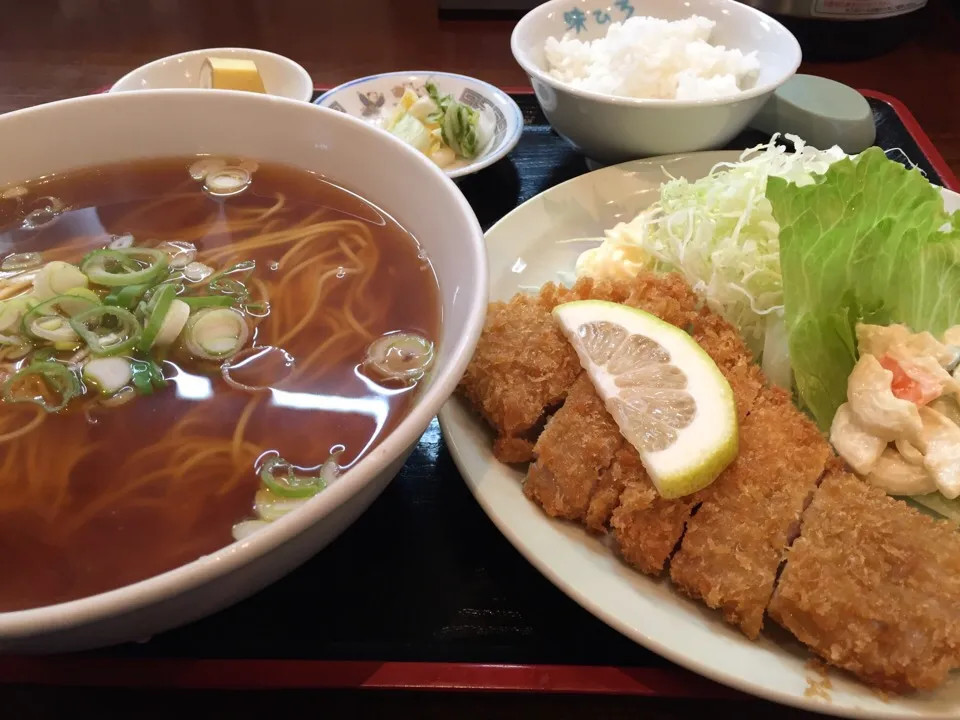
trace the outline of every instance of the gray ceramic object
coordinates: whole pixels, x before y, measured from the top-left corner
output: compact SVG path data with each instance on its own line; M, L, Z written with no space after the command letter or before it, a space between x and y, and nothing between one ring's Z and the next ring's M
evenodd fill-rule
M846 85L821 77L799 74L792 77L779 87L751 122L750 126L765 133L791 133L803 138L808 144L821 149L837 145L849 154L856 154L873 145L876 137L876 129L871 109L867 101L860 93Z

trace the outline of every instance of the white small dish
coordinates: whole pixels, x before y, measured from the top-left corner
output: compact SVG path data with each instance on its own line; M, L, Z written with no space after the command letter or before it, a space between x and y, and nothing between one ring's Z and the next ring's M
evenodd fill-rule
M643 3L605 0L550 0L524 16L512 32L511 47L514 57L528 75L543 111L553 128L587 156L606 164L653 156L722 148L744 129L776 89L795 74L801 60L801 49L795 37L778 21L737 0L647 0ZM548 37L560 38L570 31L579 39L587 42L604 36L611 22L620 22L636 14L674 21L698 15L716 22L710 43L747 52L756 51L762 70L752 86L731 97L701 100L643 99L613 96L577 88L549 76L544 46Z
M121 92L156 89L200 89L200 69L205 59L212 58L251 60L256 64L268 95L309 102L313 93L313 82L308 72L300 65L286 57L266 51L244 48L225 47L203 49L180 53L159 59L135 69L122 77L110 88L109 92Z
M586 610L632 640L690 670L747 693L817 713L870 720L943 720L960 718L960 672L935 691L885 697L839 670L829 670L830 690L818 693L810 692L823 677L809 667L811 654L772 625L755 643L724 622L721 615L681 595L667 580L650 578L627 567L598 537L571 523L550 518L522 493L523 472L493 458L491 430L460 398L455 396L442 407L439 417L444 439L469 489L499 530L544 576ZM709 152L636 161L583 175L547 190L513 210L486 233L491 301L507 300L519 291L562 280L561 273L572 274L578 255L596 243L572 239L602 237L604 230L631 219L659 197L659 187L668 174L693 181L706 175L716 163L737 161L739 152ZM943 190L947 212L960 210L960 194Z
M506 93L487 83L471 77L451 73L428 71L405 71L373 75L347 82L324 93L314 103L320 106L340 111L377 125L394 107L407 87L419 90L428 82L433 82L442 95L450 94L459 101L478 110L487 107L491 107L496 118L496 127L494 137L478 157L470 161L460 160L443 170L450 178L457 178L474 173L491 165L508 154L518 142L523 129L523 116L518 106Z

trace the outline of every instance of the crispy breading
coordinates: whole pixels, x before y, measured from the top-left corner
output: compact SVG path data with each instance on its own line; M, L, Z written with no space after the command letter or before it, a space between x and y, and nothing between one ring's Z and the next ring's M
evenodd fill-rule
M691 335L711 357L729 382L737 400L738 419L742 422L746 417L767 381L759 367L754 363L751 352L736 329L719 315L703 307L692 322Z
M550 312L557 304L584 299L596 299L624 303L643 309L679 326L688 326L697 315L697 298L679 275L644 273L633 280L612 282L581 279L572 288L546 283L537 295L518 294L508 302L490 303L484 328L475 353L457 389L498 433L493 452L501 462L522 463L532 459L531 451L546 415L561 403L581 369L575 352L554 322Z
M943 682L951 668L960 667L960 534L948 522L936 521L845 472L828 473L802 519L801 535L788 553L787 563L769 607L770 616L825 660L858 675L868 684L895 692L933 688Z
M607 482L624 488L612 517L611 525L621 555L626 563L647 574L659 575L679 542L691 513L700 502L701 493L673 500L666 500L660 497L643 467L638 454L632 446L625 446L619 453L607 474ZM692 321L691 334L714 360L729 382L734 393L740 423L749 415L766 383L763 374L753 361L749 350L735 329L719 316L703 308Z
M578 521L584 520L601 475L613 460L614 455L624 441L614 421L597 394L585 372L572 387L562 407L548 422L534 449L536 460L529 468L524 484L524 495L540 504L548 515Z
M547 290L547 297L557 303L590 299L620 303L643 310L657 316L665 321L685 329L692 324L698 314L699 300L680 275L675 273L659 274L645 272L630 280L594 280L590 278L580 278L570 290Z
M677 587L693 598L702 599L708 606L721 609L727 621L738 626L749 638L756 638L762 627L764 611L772 593L777 573L785 550L793 536L800 516L832 453L829 445L811 421L793 406L789 395L778 389L764 389L740 429L739 457L702 493L702 505L690 519L680 549L670 562L670 576Z
M620 554L624 561L642 572L653 575L661 574L667 561L681 538L684 528L692 510L699 500L699 493L676 499L665 499L660 496L643 467L638 453L632 445L625 444L618 453L608 473L624 488L610 522Z
M495 448L496 456L507 462L523 462L530 459L529 452L536 437L525 436L536 431L548 409L559 405L581 370L577 355L560 331L547 308L534 296L519 294L506 303L492 303L475 353L459 385L459 390L501 436Z

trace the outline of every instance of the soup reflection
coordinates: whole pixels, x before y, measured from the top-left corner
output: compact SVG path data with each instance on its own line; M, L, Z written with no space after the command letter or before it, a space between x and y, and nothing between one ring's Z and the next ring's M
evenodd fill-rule
M0 612L61 602L119 587L184 564L260 529L326 488L392 430L408 410L432 359L440 321L436 278L417 242L390 217L358 196L312 174L281 166L224 158L181 158L99 167L29 182L0 192L0 379L3 391L0 407Z

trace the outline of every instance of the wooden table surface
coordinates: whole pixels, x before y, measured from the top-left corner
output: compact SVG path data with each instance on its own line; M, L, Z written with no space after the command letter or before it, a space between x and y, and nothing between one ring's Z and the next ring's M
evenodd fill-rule
M469 74L503 87L529 84L509 52L510 21L439 21L433 0L2 0L0 19L0 112L91 92L114 81L122 74L157 57L189 49L232 45L256 47L287 55L305 66L318 85L328 86L371 73L400 69L433 68ZM919 31L898 50L881 58L849 64L806 64L802 71L826 76L856 87L873 89L896 96L911 109L954 170L960 172L960 30L956 7L960 0L932 0Z
M256 47L287 55L306 67L317 85L328 86L371 73L400 69L433 68L472 75L501 86L526 86L526 77L510 56L509 41L512 21L438 21L435 0L1 0L0 5L0 112L92 92L137 66L164 55L195 48L233 45ZM96 708L99 717L165 717L201 702L213 717L285 716L305 706L327 715L361 717L481 718L548 717L560 720L595 713L610 717L674 718L700 716L717 709L702 703L623 698L440 695L365 693L287 694L280 696L222 693L202 699L187 692L149 693L85 690L43 690L0 686L0 716L6 718L65 717ZM956 174L960 175L960 25L955 0L932 0L918 32L894 52L877 59L847 64L805 64L802 71L894 95L910 108ZM731 712L756 717L800 718L808 715L760 703L730 707Z

